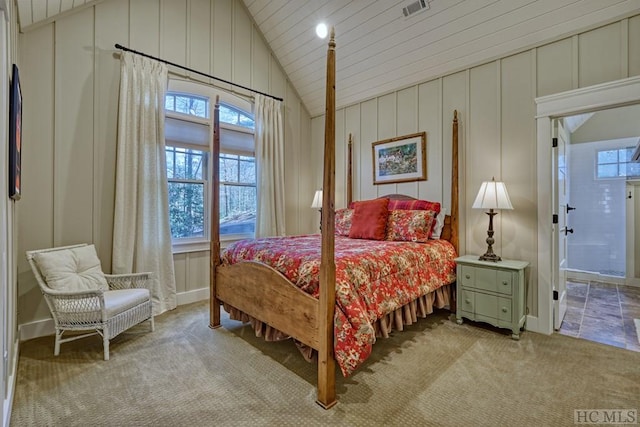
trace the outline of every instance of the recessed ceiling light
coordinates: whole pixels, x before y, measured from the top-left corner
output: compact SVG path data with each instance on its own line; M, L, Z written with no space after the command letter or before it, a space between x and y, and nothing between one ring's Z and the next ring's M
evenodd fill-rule
M316 26L316 33L318 36L319 37L323 39L327 37L328 31L326 24L322 23L321 23Z

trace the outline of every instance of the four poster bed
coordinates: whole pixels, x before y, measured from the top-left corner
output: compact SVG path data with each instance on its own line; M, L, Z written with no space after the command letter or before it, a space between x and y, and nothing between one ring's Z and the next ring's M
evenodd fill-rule
M451 206L439 240L427 239L399 242L388 239L374 240L346 237L344 231L336 228L336 213L334 209L335 180L335 41L332 33L328 48L327 67L323 194L321 234L246 240L233 244L221 255L219 233L219 110L216 101L214 123L212 223L210 304L210 328L220 327L220 305L224 306L232 318L251 322L258 334L293 338L309 357L312 352L317 358L318 368L317 401L325 409L336 404L335 369L336 362L346 377L366 359L377 336L386 336L391 329L398 329L433 311L432 307L454 306L455 264L458 248L458 128L456 111L453 118ZM372 200L375 205L393 206L410 211L420 202L407 196L392 195ZM348 206L354 207L353 220L364 205L351 201L351 143L349 143L347 191ZM348 208L338 212L345 215Z

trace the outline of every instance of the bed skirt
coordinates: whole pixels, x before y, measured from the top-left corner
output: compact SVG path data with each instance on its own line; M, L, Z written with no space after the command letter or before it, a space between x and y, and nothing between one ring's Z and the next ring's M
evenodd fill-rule
M388 338L392 331L403 331L404 327L417 322L418 318L424 318L433 312L435 308L439 309L455 307L455 282L441 287L410 302L376 320L374 326L377 338ZM280 341L292 338L291 337L268 325L225 303L223 307L229 314L230 319L251 324L256 337L262 337L267 341ZM296 344L305 358L310 361L315 359L315 351L310 347L297 341Z

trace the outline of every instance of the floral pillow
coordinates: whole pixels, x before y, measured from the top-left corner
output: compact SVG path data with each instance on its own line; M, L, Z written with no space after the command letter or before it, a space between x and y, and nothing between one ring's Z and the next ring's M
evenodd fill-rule
M352 220L354 209L343 208L335 211L335 235L348 236L351 228Z
M431 235L432 226L435 219L436 213L431 210L392 210L389 215L387 225L386 240L399 241L427 242Z

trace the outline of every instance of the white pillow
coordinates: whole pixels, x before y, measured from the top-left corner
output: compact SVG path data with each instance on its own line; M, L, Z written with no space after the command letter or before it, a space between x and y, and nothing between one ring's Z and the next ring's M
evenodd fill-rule
M443 208L435 218L435 224L430 237L432 239L440 239L441 234L444 226L445 220L446 212Z
M47 284L51 289L64 291L98 290L96 289L108 290L109 288L101 267L101 263L97 256L94 245L89 245L70 249L47 252L35 253L34 259Z

